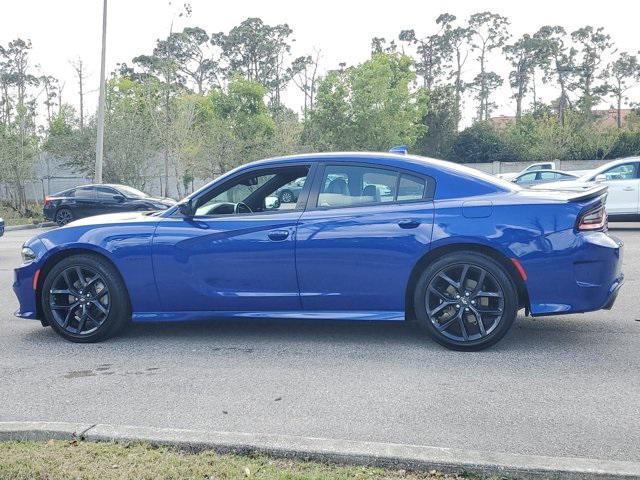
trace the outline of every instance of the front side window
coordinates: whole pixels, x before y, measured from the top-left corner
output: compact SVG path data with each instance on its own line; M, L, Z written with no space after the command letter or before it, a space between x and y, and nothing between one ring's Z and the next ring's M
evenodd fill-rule
M219 188L214 189L210 195L202 197L196 208L196 216L226 215L259 213L270 211L279 211L296 209L299 203L299 197L308 175L309 166L293 166L259 171L253 174L245 175L231 180ZM293 199L285 196L285 201L281 201L285 186L289 187L288 191L292 193Z
M600 174L605 176L605 180L609 181L614 180L627 180L636 178L636 163L627 163L629 164L624 164L613 167Z

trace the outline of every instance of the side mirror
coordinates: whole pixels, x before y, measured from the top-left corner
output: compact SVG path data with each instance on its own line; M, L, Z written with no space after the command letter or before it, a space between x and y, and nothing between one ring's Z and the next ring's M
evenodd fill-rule
M121 195L113 195L113 199L120 203L124 202L125 201L125 197Z
M178 209L181 214L185 217L193 217L195 212L191 200L188 201L179 203L178 205Z
M607 179L606 175L602 174L600 174L595 177L595 181L599 183L602 182L606 181Z

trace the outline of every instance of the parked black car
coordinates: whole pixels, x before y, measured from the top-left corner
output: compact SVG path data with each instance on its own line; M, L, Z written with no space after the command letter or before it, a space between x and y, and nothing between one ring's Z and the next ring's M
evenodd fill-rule
M43 209L44 217L62 226L76 219L101 214L131 211L143 211L164 210L175 204L174 200L155 198L134 188L124 185L102 184L100 185L85 185L61 192L46 198Z
M4 219L0 218L0 237L4 235L5 225Z

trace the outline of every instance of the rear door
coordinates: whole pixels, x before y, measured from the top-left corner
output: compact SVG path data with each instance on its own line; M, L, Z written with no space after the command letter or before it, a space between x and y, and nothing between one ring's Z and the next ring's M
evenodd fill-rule
M432 179L411 173L371 164L329 163L320 166L306 209L298 223L296 247L296 260L302 305L307 311L375 311L394 318L403 316L406 286L412 269L420 257L428 251L432 232L434 183Z

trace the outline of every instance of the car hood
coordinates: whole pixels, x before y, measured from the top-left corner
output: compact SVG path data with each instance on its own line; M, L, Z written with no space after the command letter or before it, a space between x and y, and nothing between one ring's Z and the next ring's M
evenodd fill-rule
M73 221L61 228L77 227L96 226L100 226L118 224L138 223L157 222L159 218L152 212L124 212L122 213L117 213L93 216Z

